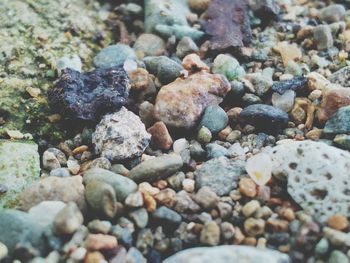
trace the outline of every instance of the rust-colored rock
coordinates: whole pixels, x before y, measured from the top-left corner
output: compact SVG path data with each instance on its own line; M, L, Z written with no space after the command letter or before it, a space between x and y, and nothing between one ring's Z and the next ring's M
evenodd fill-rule
M158 121L151 127L147 130L152 136L151 139L151 143L155 146L161 149L165 150L169 150L171 147L173 143L173 141L164 122L160 121Z
M155 117L159 120L163 121L166 125L179 128L186 128L188 129L194 127L202 114L205 108L211 105L217 105L221 103L224 97L231 89L229 82L223 76L216 74L211 74L205 71L201 71L190 76L184 79L180 78L176 79L174 82L162 87L157 96L154 111Z
M323 98L321 102L320 107L317 114L317 117L320 123L324 123L341 107L350 105L350 89L348 88L333 88L335 89L331 89L324 91Z

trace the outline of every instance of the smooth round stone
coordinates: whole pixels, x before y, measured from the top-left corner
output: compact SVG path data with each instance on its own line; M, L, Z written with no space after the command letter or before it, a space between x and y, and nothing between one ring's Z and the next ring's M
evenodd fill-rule
M204 126L209 129L213 134L217 133L226 127L228 123L228 117L226 113L220 106L213 105L207 107L201 120L199 127Z
M63 235L70 235L76 232L83 223L84 219L82 214L77 205L73 202L69 202L63 209L59 211L55 218L53 222L53 230L56 234Z
M220 229L216 222L215 221L211 221L204 225L204 226L200 234L200 242L205 245L212 246L218 245L218 244L220 240Z
M133 47L136 52L141 52L146 56L158 56L162 55L165 51L165 43L163 39L156 35L147 33L144 33L139 36L136 41Z
M163 225L177 225L181 223L181 216L176 212L164 206L160 206L155 212L153 212L152 216L154 220Z
M129 216L135 223L139 228L144 228L147 226L149 219L147 210L144 208L139 208L130 212L129 211Z
M320 10L318 16L322 22L323 21L324 21L328 23L333 23L338 22L344 19L346 12L346 10L344 6L339 4L332 4Z
M330 26L326 25L320 25L316 27L313 32L314 39L317 44L317 49L320 50L326 50L332 47L334 43L334 41L331 30Z
M269 105L261 104L255 104L244 108L240 114L239 119L240 124L249 124L255 127L257 130L269 133L278 133L283 129L287 127L288 122L289 118L287 113L275 107Z
M275 250L265 249L259 249L254 247L238 245L225 245L223 246L217 246L212 248L206 247L202 247L187 249L179 252L163 261L165 263L190 263L195 258L199 262L204 263L208 263L213 262L214 258L216 263L226 263L230 262L249 263L289 263L290 261L288 255L279 252Z
M70 173L68 169L66 168L57 168L50 171L50 176L61 177L69 177L70 175Z
M179 42L176 49L176 55L180 58L182 58L189 54L196 53L200 50L199 49L195 42L189 37L183 37Z
M349 260L347 256L342 252L338 250L333 250L330 255L329 260L328 258L328 263L349 263Z
M207 145L206 146L207 157L208 159L217 158L223 156L227 156L228 154L228 150L224 147L215 143L211 143Z
M199 129L198 133L197 138L200 143L208 143L210 142L212 138L212 134L210 130L207 127L203 126Z
M328 251L329 247L329 243L327 239L325 238L323 238L316 244L315 249L315 254L320 257L321 256L325 255Z
M62 210L66 205L64 202L58 201L44 201L39 204L31 208L28 212L34 220L41 225L44 226L48 225L53 222L54 219L58 212Z
M242 78L246 73L245 72L244 68L240 66L239 62L234 58L228 55L220 54L215 59L213 64L212 71L213 73L220 74L224 75L229 81L231 81Z
M289 90L287 91L281 95L278 93L273 93L272 98L272 102L273 106L282 110L286 112L289 112L293 108L295 96L295 92L291 90Z
M116 66L123 66L124 63L127 59L136 60L136 55L133 49L128 46L124 44L115 44L117 45L112 45L107 47L103 49L94 57L93 61L95 66L101 68L108 68Z
M4 244L0 242L0 261L6 257L8 253L8 249L5 244Z

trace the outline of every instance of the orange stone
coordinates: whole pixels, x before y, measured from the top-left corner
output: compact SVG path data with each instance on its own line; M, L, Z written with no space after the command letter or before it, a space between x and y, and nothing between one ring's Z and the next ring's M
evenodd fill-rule
M349 227L349 223L346 217L342 215L338 214L336 214L328 218L327 223L328 226L336 230L342 231Z
M248 178L242 178L239 183L239 189L241 194L247 197L255 197L257 193L256 189L256 185L254 181L252 179Z

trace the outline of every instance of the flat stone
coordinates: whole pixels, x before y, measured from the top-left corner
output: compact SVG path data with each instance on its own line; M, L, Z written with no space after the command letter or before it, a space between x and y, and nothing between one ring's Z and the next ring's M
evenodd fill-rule
M146 130L144 125L141 121L139 117L124 107L122 107L119 111L111 114L105 115L101 121L96 127L96 129L92 136L92 142L95 148L95 152L108 159L111 161L118 161L137 157L142 155L143 152L150 142L151 136Z
M93 168L84 172L83 177L83 181L85 185L89 184L91 181L96 180L104 182L110 185L114 188L116 195L118 201L122 201L131 193L136 191L137 190L137 186L134 181L126 177L101 168Z
M176 154L167 154L169 155L164 155L154 158L142 162L131 170L128 177L136 182L140 182L145 181L152 182L160 178L164 179L168 177L176 172L182 168L183 162L181 156Z
M195 258L198 262L205 263L211 263L214 258L216 263L238 262L243 263L289 263L290 261L288 255L279 252L274 250L266 249L260 249L253 247L243 246L225 245L211 248L205 247L193 248L181 251L170 257L164 260L164 263L190 263Z
M328 145L322 142L304 141L287 142L272 148L268 153L272 161L272 174L277 178L284 180L288 179L288 192L294 200L297 203L306 211L314 216L319 222L326 222L329 217L338 213L346 216L350 216L350 211L348 206L350 199L350 194L348 190L348 183L350 176L349 168L350 166L350 153Z
M154 112L156 118L163 121L167 125L179 128L191 128L196 125L206 107L220 104L225 96L231 88L229 82L220 75L212 74L202 71L183 79L179 78L167 85L162 87L157 96L155 105Z
M215 158L203 163L201 167L197 170L195 172L196 187L201 188L207 186L214 192L218 195L221 196L228 194L232 190L237 188L237 184L240 176L245 172L245 163L240 160L230 160L225 157L218 157L220 158Z
M0 140L0 158L1 162L0 167L0 183L2 190L0 196L0 207L14 207L18 205L19 197L21 193L26 186L34 181L39 180L40 172L40 162L38 150L38 146L34 143L28 142L18 142L7 140Z
M20 205L21 209L28 210L32 207L44 201L61 201L66 203L71 201L76 203L83 212L86 208L84 193L84 187L82 183L83 180L81 176L77 175L77 176L61 178L62 177L54 177L50 176L33 183L27 187L23 192L21 196L21 200Z

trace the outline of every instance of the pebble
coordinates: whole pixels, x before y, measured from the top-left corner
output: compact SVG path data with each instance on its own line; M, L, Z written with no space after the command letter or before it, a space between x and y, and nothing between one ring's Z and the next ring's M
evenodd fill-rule
M168 207L173 207L175 203L175 197L176 193L173 189L169 188L167 188L162 190L154 196L156 201L159 203Z
M239 116L240 123L253 125L257 130L269 133L276 133L287 127L287 124L289 119L287 113L275 107L269 105L261 104L256 104L247 107L243 109Z
M338 136L337 134L333 140L334 143L341 148L346 150L350 150L350 136L348 135L343 134L339 134Z
M328 258L328 263L348 263L350 262L348 257L342 252L338 250L333 250L330 255L329 260Z
M241 67L238 61L234 58L228 55L220 54L214 60L212 68L212 72L216 74L221 74L225 76L229 81L234 81L232 80L240 79L245 75L245 71L243 67Z
M215 192L211 190L211 188L207 186L203 186L205 187L200 188L196 194L195 193L194 199L199 205L206 209L210 209L215 208L218 203L220 199L219 198Z
M169 150L171 147L173 143L173 141L165 124L162 121L156 122L153 126L146 130L151 134L151 141L153 145L161 149L165 150Z
M137 38L133 48L136 52L136 53L140 52L143 56L158 56L162 55L165 51L165 43L163 39L156 35L147 33L143 33L145 34L142 34Z
M74 175L78 174L80 170L80 166L79 162L72 157L69 157L68 161L67 162L67 167L70 172Z
M90 221L88 225L88 228L91 233L94 233L107 234L111 231L112 227L112 226L111 222L107 221L103 221L96 219L91 221Z
M338 22L344 19L346 12L346 10L343 5L337 4L332 4L320 10L318 16L322 22L323 21L329 23L333 23Z
M210 0L189 0L188 2L191 9L193 9L199 11L203 11L207 9L210 3Z
M330 118L326 123L324 128L323 131L325 134L346 134L350 132L350 106L346 106L338 109Z
M149 72L157 77L161 84L165 85L170 83L172 82L180 76L183 69L183 67L177 62L165 56L148 56L143 59L144 64L145 63L146 67Z
M336 230L333 229L328 227L324 227L323 229L323 233L324 235L332 245L340 247L349 247L350 245L350 235L346 233Z
M212 105L213 106L208 106L205 110L199 125L199 127L203 126L209 129L212 134L215 134L222 130L227 126L228 122L228 117L226 113L220 106Z
M210 142L212 138L212 134L210 130L207 127L203 126L199 129L197 136L197 140L201 143L205 144Z
M113 165L112 165L110 170L115 173L120 175L127 176L128 176L129 172L129 171L124 165L120 164L115 164Z
M90 168L101 168L107 170L111 170L112 167L110 162L107 158L103 157L99 157L99 158L94 159L91 164Z
M176 53L177 57L181 58L181 59L190 54L199 52L199 49L195 42L189 37L183 37L179 42L176 48Z
M82 176L64 177L50 177L42 178L42 179L33 183L26 188L23 193L21 197L21 205L20 205L23 210L27 210L43 201L61 201L66 203L71 201L77 204L79 208L83 211L86 209L86 206L84 194L84 187L82 183Z
M255 197L257 193L256 189L256 185L254 181L252 179L248 178L244 177L246 178L242 178L239 183L239 189L240 193L247 197L251 197L251 198Z
M254 262L267 263L273 263L290 262L288 255L279 252L275 250L267 249L260 249L253 247L246 246L228 245L223 245L210 248L206 247L202 247L192 248L181 251L170 257L164 260L164 263L190 263L194 258L200 262L211 262L214 258L216 263L238 262L243 263L250 263Z
M43 163L43 168L49 171L56 169L61 168L61 166L58 159L56 158L55 154L47 150L43 153L42 159Z
M343 87L348 87L350 86L349 82L350 76L350 66L346 66L338 70L332 74L330 75L329 80L332 83L338 84L342 86ZM340 88L340 86L332 86L328 89L331 90L333 89L331 88ZM329 83L328 85L330 85Z
M68 57L70 56L64 56L57 60L56 65L57 72L60 77L62 70L67 69L65 68L70 68L80 72L82 71L82 64L81 60L79 56L75 54L75 55Z
M328 226L336 230L342 231L348 228L349 224L349 223L347 219L345 216L339 214L335 214L328 218L327 223Z
M215 246L219 244L220 238L220 228L216 222L215 221L211 221L204 225L204 226L200 234L200 243L206 245L211 246Z
M118 67L123 66L124 63L127 59L136 60L136 55L134 50L127 45L118 43L120 44L118 44L109 46L105 48L104 48L94 57L93 62L96 67L101 68L108 68L118 66Z
M110 185L102 181L98 180L92 180L86 184L85 191L85 197L88 204L93 211L97 213L101 213L105 216L112 218L114 217L117 211L116 202L117 201L115 192L114 188Z
M284 66L286 67L288 66L290 62L298 62L302 57L302 53L298 46L294 43L293 44L289 44L289 43L285 41L283 42L279 42L277 45L276 49L281 55Z
M209 68L206 63L203 62L199 56L199 55L192 53L194 54L190 54L183 58L182 65L189 73L195 73L199 71L209 71Z
M136 157L141 156L143 152L150 142L151 136L146 130L144 125L141 121L139 117L124 107L122 107L118 112L110 114L104 116L100 123L96 127L96 129L92 136L92 142L95 148L95 152L111 161L123 160Z
M305 91L307 87L308 83L308 79L304 77L297 77L292 79L284 80L280 81L273 84L271 89L275 92L279 93L281 95L288 91L293 91L298 92Z
M0 261L4 259L8 254L8 249L5 244L4 244L0 242Z
M191 75L184 79L179 78L175 81L161 88L157 96L154 111L155 117L164 122L168 126L187 129L195 126L203 113L205 108L211 105L217 105L223 101L223 97L227 94L230 89L230 86L228 81L220 75L211 74L204 71L202 71Z
M50 176L63 177L69 177L70 175L70 171L66 168L57 168L50 171Z
M194 192L195 188L195 181L193 179L189 179L187 178L182 181L183 190L184 190L189 193L190 193Z
M129 216L135 223L137 227L141 228L145 228L147 225L149 221L149 219L147 211L145 208L139 208L135 210L129 212Z
M228 156L228 150L224 147L218 144L215 143L211 143L206 145L207 158L210 159L217 158L223 156Z
M225 157L218 157L210 160L206 162L198 169L195 172L196 187L199 189L205 186L210 187L217 195L222 196L229 193L232 190L236 188L239 177L243 174L244 170L244 162L237 160L230 160Z
M325 238L323 238L316 244L315 249L315 255L321 257L325 255L328 251L329 247L329 243L327 239Z
M261 72L251 73L246 75L243 79L247 81L245 83L246 85L250 85L254 86L252 91L256 94L258 99L259 98L263 96L269 91L273 84L272 75L273 77L274 69L270 68L266 68Z
M320 142L315 142L306 140L298 142L294 141L285 143L272 148L268 153L272 161L272 174L277 178L284 180L288 179L288 192L294 200L297 203L304 209L315 216L318 221L324 222L331 216L338 213L348 216L347 200L350 198L347 190L348 172L346 167L350 166L349 162L350 154L347 152Z
M76 261L80 261L84 260L85 257L87 253L87 250L83 247L79 247L73 251L70 255L70 258Z
M87 252L84 260L84 263L93 263L97 262L102 263L107 263L107 260L106 262L105 258L102 253L101 253L97 251L93 252Z
M161 225L171 226L178 225L181 223L181 215L174 211L164 206L158 207L156 211L152 213L152 216L153 220L154 220Z
M271 178L272 172L272 163L271 159L268 154L263 153L259 153L259 154L254 155L247 160L245 169L250 177L257 185L262 186L266 184Z
M134 247L131 247L128 251L126 257L126 262L135 263L147 263L147 260L145 259L140 251Z
M334 41L331 30L330 26L326 25L320 25L316 27L315 27L313 31L313 34L314 40L317 45L317 49L320 50L326 50L332 47L334 43Z
M136 182L140 182L145 181L152 182L160 178L164 179L168 177L176 172L182 168L183 162L181 156L174 154L169 154L147 160L141 163L132 169L129 174L129 178Z
M96 234L89 234L87 238L84 243L84 247L88 250L92 251L97 250L110 250L115 249L118 245L118 243L116 237L110 235Z
M52 223L56 215L64 208L66 204L60 201L44 201L28 210L28 214L39 224L43 226L46 226Z
M246 234L252 237L255 237L263 234L265 230L265 221L262 219L248 218L244 223L244 230Z
M129 194L125 200L125 205L129 206L134 208L143 206L143 198L141 192L138 191L130 194Z
M260 203L258 201L254 200L253 200L249 202L244 205L242 209L242 212L245 217L249 217L253 215L260 207Z
M53 229L56 234L61 235L70 235L76 232L83 223L84 219L82 214L78 207L75 203L71 202L69 202L63 209L58 212L54 219L53 224Z
M137 185L130 178L117 174L114 173L110 171L99 168L93 168L84 172L83 177L84 184L87 185L92 181L97 180L97 181L101 181L113 187L114 190L118 201L122 201L131 193L136 191L137 189Z

